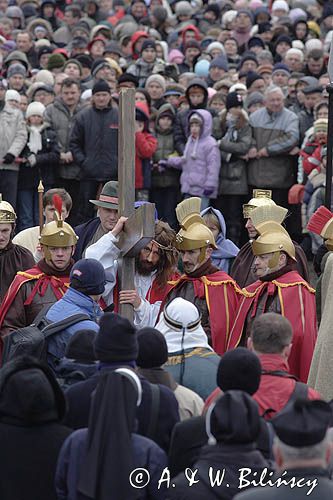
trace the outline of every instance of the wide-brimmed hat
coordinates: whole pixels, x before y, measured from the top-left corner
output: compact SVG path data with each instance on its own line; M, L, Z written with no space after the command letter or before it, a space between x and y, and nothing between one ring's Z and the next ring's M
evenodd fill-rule
M107 208L112 209L118 209L118 181L108 181L103 187L98 200L88 200L93 204L99 207Z

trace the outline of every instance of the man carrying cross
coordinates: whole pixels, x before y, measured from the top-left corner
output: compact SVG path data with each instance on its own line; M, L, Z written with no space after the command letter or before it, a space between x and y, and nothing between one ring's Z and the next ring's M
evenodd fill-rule
M177 252L173 245L175 238L175 233L168 224L161 221L154 222L154 204L145 204L135 210L135 178L134 159L135 151L134 114L134 90L128 89L120 94L119 117L119 163L118 168L119 212L121 216L113 229L87 248L85 257L98 259L106 270L107 282L103 298L107 305L114 304L116 312L119 308L122 314L126 311L126 316L132 319L132 313L134 307L134 323L141 326L154 325L162 302L170 288L167 281L175 278L175 271L177 260Z

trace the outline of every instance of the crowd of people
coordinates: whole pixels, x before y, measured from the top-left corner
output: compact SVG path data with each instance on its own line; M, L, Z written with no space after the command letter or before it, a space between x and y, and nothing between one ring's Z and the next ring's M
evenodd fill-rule
M333 212L324 207L328 124L328 60L333 33L333 2L317 0L77 0L0 0L0 379L0 498L4 500L82 500L291 499L331 499L333 495L333 409L332 320ZM135 255L134 288L122 287L123 245L132 225L119 211L118 158L119 98L123 88L135 88L135 210L150 201L155 204L154 236ZM133 322L121 315L124 305L133 312Z

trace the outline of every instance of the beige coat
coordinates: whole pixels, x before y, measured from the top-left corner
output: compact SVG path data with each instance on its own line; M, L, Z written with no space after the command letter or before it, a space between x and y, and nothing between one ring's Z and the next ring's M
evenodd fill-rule
M319 392L325 400L333 400L333 327L332 329L333 320L333 252L331 252L327 259L321 282L321 307L322 315L317 340L308 378L308 384Z

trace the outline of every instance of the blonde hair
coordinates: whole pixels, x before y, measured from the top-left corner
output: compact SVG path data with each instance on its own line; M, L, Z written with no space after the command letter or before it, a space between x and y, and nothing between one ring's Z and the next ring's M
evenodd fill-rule
M211 211L210 211L203 215L204 222L205 221L206 226L210 225L215 226L220 232L221 230L221 228L219 220L217 216Z

